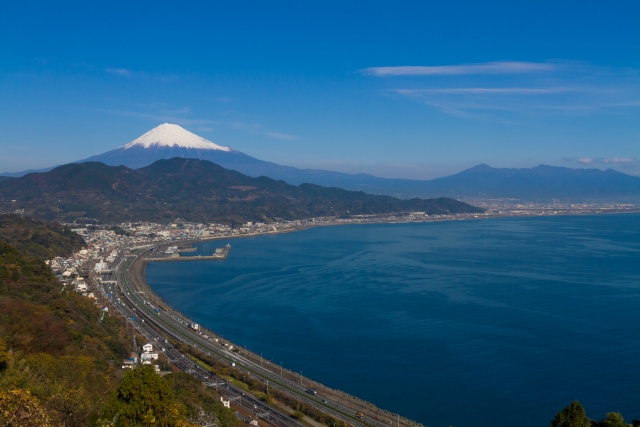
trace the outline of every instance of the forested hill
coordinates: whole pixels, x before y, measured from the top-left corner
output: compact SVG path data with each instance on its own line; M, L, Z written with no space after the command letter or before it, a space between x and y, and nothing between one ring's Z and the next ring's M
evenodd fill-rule
M188 419L198 417L198 407L214 414L220 427L244 427L230 409L224 408L214 390L204 388L196 378L177 371L160 378L151 366L123 373L120 362L130 356L132 334L126 328L123 320L99 310L93 300L72 291L70 286L64 287L50 271L42 258L31 254L67 255L84 242L59 225L11 216L0 216L0 241L0 426L19 427L108 427L142 425L160 425L170 427L198 427Z
M39 426L57 425L76 426L92 425L91 418L98 415L116 378L116 373L108 361L126 358L130 340L121 324L115 317L106 317L99 323L100 313L92 300L70 291L63 289L62 285L50 271L43 259L32 254L67 255L83 241L66 234L66 230L57 225L13 217L1 216L0 221L0 320L0 425Z
M271 221L277 218L289 220L323 216L340 216L360 214L378 214L421 211L431 214L482 212L479 208L448 198L406 200L308 184L295 186L265 177L254 178L221 167L208 161L178 158L160 160L147 167L133 170L123 166L115 167L93 162L64 165L45 173L36 173L0 182L0 209L5 212L9 210L24 209L26 214L45 219L61 218L68 221L80 217L96 218L104 222L120 222L134 220L170 220L177 217L198 222L220 222Z
M29 218L25 218L15 215L0 215L0 240L4 240L20 250L22 254L29 256L47 259L51 259L57 256L67 256L79 249L84 245L84 241L80 235L71 231L68 227L65 227L56 223L46 223Z

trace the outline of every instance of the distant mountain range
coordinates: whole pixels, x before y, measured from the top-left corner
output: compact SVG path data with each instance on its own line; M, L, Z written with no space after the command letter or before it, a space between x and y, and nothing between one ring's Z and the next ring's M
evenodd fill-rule
M623 200L640 201L640 177L632 176L610 169L604 171L597 169L576 169L543 165L532 168L492 168L484 163L451 176L415 183L416 193L463 198L508 198L524 200L540 200L559 199L567 201L586 201Z
M147 221L164 221L180 218L198 222L242 223L248 221L271 221L280 218L289 220L323 216L347 216L357 214L378 214L422 211L429 214L462 213L483 212L479 208L448 198L402 200L388 196L372 195L335 188L327 188L312 184L292 185L265 177L254 178L224 168L205 160L175 158L167 160L158 160L151 165L136 170L123 166L108 166L95 161L61 166L44 173L34 173L0 182L0 211L7 212L23 208L26 214L37 218L73 220L79 217L95 218L102 222Z
M597 169L575 169L542 165L532 168L513 169L493 168L486 165L479 165L451 176L430 180L418 180L382 178L367 174L351 174L322 170L294 168L260 160L226 146L220 146L190 132L177 125L163 124L153 129L130 143L105 153L80 160L74 163L99 162L113 166L123 165L135 169L150 165L158 160L178 157L207 160L223 167L253 177L265 176L277 180L282 180L293 185L311 183L327 187L336 187L354 191L363 191L370 194L380 194L403 198L417 198L450 197L466 199L509 198L525 201L541 201L555 199L580 202L589 201L640 201L640 178L609 169L605 171ZM2 174L6 177L20 177L32 172L45 172L54 168Z

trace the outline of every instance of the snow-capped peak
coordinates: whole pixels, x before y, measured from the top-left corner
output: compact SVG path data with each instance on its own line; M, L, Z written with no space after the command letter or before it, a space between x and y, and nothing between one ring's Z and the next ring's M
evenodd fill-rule
M145 148L156 147L179 147L203 150L217 150L229 152L233 150L230 147L218 145L190 132L178 125L165 123L156 127L133 141L121 147L127 149L134 147L141 147Z

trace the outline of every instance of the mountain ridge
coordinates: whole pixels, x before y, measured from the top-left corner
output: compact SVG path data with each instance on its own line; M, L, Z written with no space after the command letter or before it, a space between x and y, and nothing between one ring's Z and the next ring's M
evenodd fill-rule
M387 196L370 195L363 192L324 187L313 184L292 185L266 177L253 178L217 165L205 160L175 158L167 160L158 160L149 166L135 170L124 166L110 166L95 162L63 165L49 172L32 174L0 182L0 210L24 209L26 214L39 218L72 220L78 217L89 217L108 222L141 221L167 221L179 218L202 222L242 223L248 221L272 222L275 218L296 219L324 216L346 216L356 214L380 214L419 211L434 214L483 212L479 208L448 198L403 200Z
M597 201L640 201L640 178L610 169L603 171L596 169L576 169L542 164L532 168L493 168L483 163L449 176L426 180L419 180L399 178L383 178L364 173L354 174L315 169L300 169L257 159L232 148L216 144L175 125L165 123L151 130L127 144L106 152L73 163L99 162L112 166L124 165L133 169L143 168L158 160L179 157L205 160L252 177L266 176L295 185L310 183L327 187L337 187L352 191L363 191L370 194L385 195L407 199L414 198L450 197L467 199L488 198L508 198L523 201L547 201L554 199L576 202ZM5 173L0 176L1 181L35 172L49 172L53 167L19 173Z

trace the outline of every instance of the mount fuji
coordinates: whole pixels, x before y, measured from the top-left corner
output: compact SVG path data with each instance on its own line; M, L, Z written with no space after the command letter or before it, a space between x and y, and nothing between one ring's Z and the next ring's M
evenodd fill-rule
M113 150L78 161L73 163L100 162L110 166L126 166L133 169L143 168L157 161L179 157L209 161L230 170L234 170L250 177L264 176L296 185L308 183L354 191L362 191L369 194L388 195L401 198L426 197L483 198L510 198L522 200L545 200L558 199L576 201L603 200L640 200L640 177L632 176L614 170L578 169L540 165L534 168L510 169L501 169L480 165L454 175L430 180L419 180L384 178L366 174L350 174L323 170L295 168L257 159L227 146L218 145L186 130L178 125L165 123L153 129L127 144ZM0 174L0 181L34 172L49 172L52 168Z
M229 164L250 162L251 157L229 147L216 144L186 130L178 125L165 123L160 125L127 144L113 150L81 160L74 163L95 162L100 162L110 166L117 166L122 165L135 169L147 166L158 160L179 157L207 160L222 165Z
M278 180L282 180L293 185L312 183L329 187L338 187L351 190L360 190L374 194L385 194L403 197L405 193L378 187L378 183L370 184L371 179L382 182L395 181L364 174L355 175L324 170L302 169L282 165L257 159L227 146L218 145L187 130L178 125L166 123L154 128L138 138L120 147L73 163L100 162L110 166L118 166L123 165L133 169L145 167L158 160L179 157L206 160L228 169L234 170L252 177L266 176ZM20 177L29 173L50 171L55 167L20 172L0 174L0 180L7 177Z

